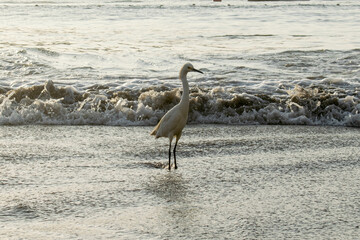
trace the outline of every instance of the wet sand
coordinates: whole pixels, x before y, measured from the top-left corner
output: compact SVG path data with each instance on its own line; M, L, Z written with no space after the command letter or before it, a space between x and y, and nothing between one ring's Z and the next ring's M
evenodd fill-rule
M165 138L156 140L149 136L152 127L61 126L0 126L0 235L6 239L177 239L329 239L356 239L360 234L360 197L360 176L359 145L360 129L339 127L191 125L186 127L178 146L178 170L166 170L168 142Z

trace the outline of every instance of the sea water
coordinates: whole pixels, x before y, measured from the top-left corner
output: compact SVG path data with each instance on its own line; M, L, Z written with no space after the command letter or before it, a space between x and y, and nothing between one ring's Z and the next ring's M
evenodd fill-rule
M70 0L66 1L1 1L0 42L0 124L20 125L25 124L64 124L68 125L89 124L112 125L154 125L166 111L177 103L181 94L181 82L177 80L179 70L184 63L189 62L206 74L202 75L194 73L189 74L191 97L189 121L193 123L260 124L291 124L360 126L359 104L360 24L360 2L355 0L339 1L314 0L310 1L259 2L227 0L216 3L210 0L192 1L101 1Z
M87 1L83 0L49 1L0 1L0 204L0 238L9 239L300 239L357 239L359 235L359 158L360 94L360 48L360 4L357 0L256 2L225 0L221 2L206 1ZM167 171L168 139L151 139L149 133L165 112L179 102L182 90L178 75L181 66L188 61L206 74L189 73L190 99L189 120L177 148L178 170Z

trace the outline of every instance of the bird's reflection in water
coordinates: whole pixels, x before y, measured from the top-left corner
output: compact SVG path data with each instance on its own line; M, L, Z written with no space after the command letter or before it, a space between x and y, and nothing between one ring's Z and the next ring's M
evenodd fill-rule
M147 190L151 192L154 195L168 202L186 202L188 193L188 183L183 177L181 173L167 172L159 175L153 176L150 179L147 184Z
M181 173L171 172L166 172L156 176L152 176L147 183L147 188L150 193L159 199L159 205L157 209L156 216L153 216L158 225L162 227L162 231L164 231L164 237L171 236L177 232L188 232L195 231L194 227L199 220L201 214L196 206L194 206L195 203L191 201L192 197L189 196L192 195L188 180L185 179Z

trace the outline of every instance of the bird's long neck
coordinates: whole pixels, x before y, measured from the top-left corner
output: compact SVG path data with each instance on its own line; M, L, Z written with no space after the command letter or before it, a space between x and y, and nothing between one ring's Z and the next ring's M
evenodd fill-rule
M187 74L188 73L182 70L180 72L180 80L182 81L183 91L181 99L180 104L187 107L189 106L189 87L188 82L186 76Z

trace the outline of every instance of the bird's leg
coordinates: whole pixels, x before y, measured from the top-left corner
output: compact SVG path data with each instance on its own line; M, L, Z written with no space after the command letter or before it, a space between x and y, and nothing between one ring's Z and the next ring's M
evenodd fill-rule
M174 156L175 169L177 169L176 158L176 150L178 139L177 137L176 140L173 152Z
M169 167L168 167L170 171L171 169L171 141L170 139L169 148Z

